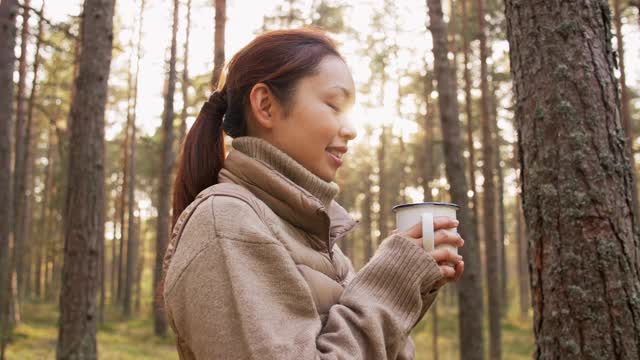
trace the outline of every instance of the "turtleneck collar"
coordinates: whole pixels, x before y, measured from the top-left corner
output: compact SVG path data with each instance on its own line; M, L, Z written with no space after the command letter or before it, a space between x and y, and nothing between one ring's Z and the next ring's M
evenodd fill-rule
M262 162L280 173L291 180L292 182L306 190L314 196L327 208L340 190L338 185L334 182L327 182L311 172L287 154L267 141L260 138L245 136L236 138L232 142L232 147L237 150L253 158Z
M335 241L354 227L358 222L351 217L348 212L333 200L340 189L336 182L327 182L308 170L287 154L265 140L255 137L236 137L232 142L232 148L224 162L224 166L219 175L219 182L232 182L244 186L265 203L279 216L292 224L301 228L328 246L330 252Z

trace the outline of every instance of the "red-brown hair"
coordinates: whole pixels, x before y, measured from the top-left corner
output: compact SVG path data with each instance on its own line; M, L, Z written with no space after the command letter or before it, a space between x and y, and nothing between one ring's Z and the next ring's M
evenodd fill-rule
M285 109L290 109L297 84L301 78L315 74L319 63L327 56L335 56L342 59L333 40L320 29L308 27L300 29L270 31L261 34L235 54L226 67L226 75L221 76L216 91L204 105L187 135L181 149L173 191L172 209L173 208L172 228L182 212L195 198L199 192L218 182L218 174L223 166L225 157L224 132L233 138L247 135L247 117L245 113L249 103L249 94L255 84L265 83Z

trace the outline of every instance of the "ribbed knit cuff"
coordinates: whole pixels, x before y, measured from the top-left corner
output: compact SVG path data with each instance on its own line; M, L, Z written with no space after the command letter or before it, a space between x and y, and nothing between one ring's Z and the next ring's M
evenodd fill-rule
M334 182L327 182L314 174L288 155L267 141L256 137L245 136L236 138L232 142L232 147L237 150L243 153L261 161L284 175L319 199L324 205L328 209L331 202L340 190L339 186Z
M376 253L372 258L358 273L346 288L341 301L372 302L381 306L391 313L405 332L409 332L426 310L425 306L430 306L431 302L428 298L434 296L430 293L436 282L443 277L436 262L431 255L408 238L395 234L384 240Z

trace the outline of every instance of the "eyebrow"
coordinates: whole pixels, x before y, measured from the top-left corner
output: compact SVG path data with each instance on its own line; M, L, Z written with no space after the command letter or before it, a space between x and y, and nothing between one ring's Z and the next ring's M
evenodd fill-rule
M337 85L332 87L331 88L331 89L336 88L341 89L344 94L345 97L350 100L353 100L353 96L351 92L344 87L339 85Z

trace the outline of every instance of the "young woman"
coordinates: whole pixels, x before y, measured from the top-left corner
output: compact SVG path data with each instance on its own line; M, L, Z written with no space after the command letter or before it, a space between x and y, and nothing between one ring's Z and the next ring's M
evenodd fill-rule
M173 233L165 258L163 292L166 312L177 338L177 348L182 359L413 359L414 345L409 334L435 299L439 287L460 277L464 268L462 258L443 250L427 251L422 248L420 224L403 234L393 233L384 240L371 260L357 274L336 243L358 223L334 199L339 189L334 180L350 141L357 133L345 115L354 102L355 88L350 71L330 38L319 30L299 29L268 32L257 37L232 58L217 90L203 106L183 145L173 196ZM458 223L446 216L435 220L436 245L446 243L461 247L464 241L452 230ZM225 159L223 132L232 137L232 149Z

